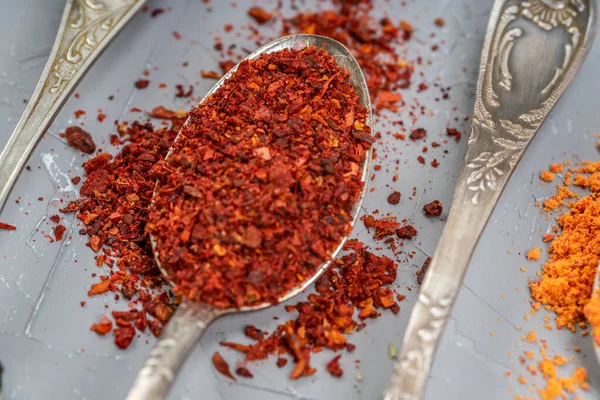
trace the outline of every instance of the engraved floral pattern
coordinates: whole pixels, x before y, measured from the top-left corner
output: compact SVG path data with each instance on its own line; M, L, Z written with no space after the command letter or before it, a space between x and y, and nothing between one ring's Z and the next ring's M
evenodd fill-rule
M529 0L522 3L523 11L523 15L536 23L541 28L549 31L561 24L567 26L571 26L575 17L578 12L584 11L585 7L582 0Z

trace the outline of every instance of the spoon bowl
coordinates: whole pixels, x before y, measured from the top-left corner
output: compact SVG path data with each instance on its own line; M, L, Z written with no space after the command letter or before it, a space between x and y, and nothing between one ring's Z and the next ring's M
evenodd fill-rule
M128 395L127 400L159 400L165 398L178 371L193 348L197 344L208 325L221 316L228 314L260 310L274 305L274 303L265 303L237 308L220 309L208 304L184 299L166 326L143 368L139 373ZM359 104L367 109L366 125L372 126L372 116L370 98L366 82L358 62L344 45L332 39L316 35L299 34L282 37L267 44L249 55L242 61L256 59L262 55L286 49L299 50L313 46L321 48L334 57L336 64L349 72L349 81L354 87L359 98ZM327 270L346 242L348 236L345 236L334 251L330 253L330 258L322 263L310 277L293 289L283 294L277 299L278 303L285 302L306 289ZM370 148L361 166L363 187L360 195L351 212L351 227L356 223L366 191L366 186L372 153ZM200 102L202 104L225 83L238 68L238 64L222 77ZM158 255L156 238L151 235L150 240L156 262L164 276L170 276L161 264ZM190 123L189 118L186 124Z

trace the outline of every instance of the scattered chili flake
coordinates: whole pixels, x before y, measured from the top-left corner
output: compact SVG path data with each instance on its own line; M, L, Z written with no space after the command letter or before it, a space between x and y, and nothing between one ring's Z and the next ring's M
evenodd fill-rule
M401 239L411 239L416 236L417 236L418 232L416 228L415 228L411 225L407 225L403 227L402 227L397 230L396 231L397 236Z
M431 165L433 168L437 168L439 165L439 161L438 163L437 159L434 159L431 163Z
M107 115L103 113L100 113L97 115L97 119L99 122L103 122L105 120L106 116Z
M239 376L247 378L253 378L253 375L247 368L243 367L238 367L236 370L236 374Z
M420 164L425 164L425 158L421 156L419 156L418 155L417 160Z
M74 115L77 120L78 119L82 116L86 114L86 111L84 110L79 109L74 112Z
M250 325L245 327L245 335L250 338L255 340L259 340L264 336L264 332L263 332L254 326Z
M426 130L422 128L417 128L412 131L409 137L413 140L418 140L424 138L427 134L427 130Z
M172 31L173 35L176 40L180 40L182 38L181 34L177 31Z
M219 352L215 352L212 357L212 360L213 364L217 370L219 372L223 375L235 381L237 379L230 373L230 368L228 364L223 358L220 354Z
M217 79L217 80L221 78L223 76L217 72L213 71L202 70L201 72L201 76L204 78Z
M545 234L543 237L543 242L547 243L552 241L554 239L555 235L553 234Z
M132 341L135 335L135 328L132 326L125 326L114 329L115 337L115 343L119 348L124 349L128 348Z
M135 87L139 89L143 89L148 87L150 83L150 80L146 79L138 79L135 83Z
M455 141L460 141L462 134L457 129L453 128L447 128L446 131L447 131L447 135L455 138Z
M397 191L395 191L389 195L387 200L389 204L394 205L395 205L399 204L401 196L401 193Z
M443 210L443 208L442 203L438 200L434 200L434 201L425 205L424 204L423 210L426 216L429 217L438 217L442 214Z
M541 258L541 252L539 248L533 248L527 252L526 257L529 260L537 261L538 260Z
M234 307L265 302L273 302L306 279L326 260L351 228L351 211L363 187L360 166L371 144L370 127L365 125L367 110L358 104L358 95L349 81L349 73L339 67L328 53L315 47L300 50L284 50L262 55L259 59L243 61L233 75L208 99L190 113L190 117L166 162L159 162L151 172L159 179L146 230L158 241L158 255L178 293L196 301L204 301L218 307ZM354 113L354 123L349 126L345 123L345 115ZM340 103L340 108L330 107L333 98ZM211 265L210 270L196 267L207 263ZM196 168L201 165L203 174L198 174ZM329 204L325 209L316 204ZM194 247L204 251L190 251Z
M113 323L104 315L102 315L99 323L93 323L90 328L90 331L96 332L100 335L105 335L111 331L113 326ZM82 306L86 303L82 301L83 305Z
M191 97L193 93L193 89L194 89L193 85L189 85L188 91L187 89L186 91L184 85L180 84L176 84L177 93L176 91L176 97L181 98Z
M434 24L438 27L444 27L446 24L445 18L439 17L434 20Z
M394 300L394 294L388 286L395 282L397 266L390 258L377 256L363 248L355 241L351 252L333 261L331 269L318 279L316 285L316 293L309 295L307 301L286 306L287 312L297 312L297 317L278 326L274 332L251 345L238 345L237 349L243 353L246 361L262 360L271 355L278 355L277 365L280 369L288 362L280 354L289 354L296 364L289 378L294 379L312 375L316 370L310 366L310 352L320 352L324 347L335 351L345 349L351 352L355 346L347 342L347 336L366 324L360 321L366 318L376 318L378 314L377 309L388 309L395 313L400 309ZM236 348L233 343L220 343L225 346Z
M227 32L229 32L233 30L234 28L235 27L231 24L225 24L224 29Z
M58 225L55 227L53 227L53 231L56 241L61 241L66 230L66 227L63 225Z
M341 357L341 355L337 355L337 356L327 363L326 367L329 373L333 376L338 378L342 376L343 374L343 370L339 364L339 360Z
M553 181L555 177L554 173L550 172L551 171L542 171L540 174L540 179L546 182L551 182Z
M260 7L253 7L248 10L248 15L254 19L258 24L264 24L270 20L272 18L273 14L269 13Z
M91 154L95 152L96 146L90 134L86 131L77 126L71 126L66 129L66 138L69 145L77 149L86 154Z
M152 10L150 14L152 18L154 18L161 14L165 13L165 9L163 8L156 8Z
M417 278L417 284L422 285L424 279L427 271L431 263L432 259L431 257L427 257L422 266L421 269L416 272Z
M60 216L58 215L53 215L49 217L50 220L55 223L59 223L60 221Z
M227 60L219 62L219 65L223 73L224 74L230 71L236 64L233 60Z
M0 222L0 229L13 231L17 229L15 225L11 225L6 223Z

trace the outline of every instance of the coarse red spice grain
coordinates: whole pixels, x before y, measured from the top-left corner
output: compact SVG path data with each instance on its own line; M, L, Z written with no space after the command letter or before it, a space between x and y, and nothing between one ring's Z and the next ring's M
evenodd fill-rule
M462 134L461 132L454 128L447 128L447 135L453 137L454 137L455 141L460 141Z
M0 229L5 230L13 231L17 229L15 225L8 224L3 222L0 222Z
M143 89L148 87L150 83L150 80L146 79L140 79L135 82L135 87L139 89Z
M397 191L395 191L389 195L387 200L389 204L394 205L395 205L399 204L401 197L401 193Z
M422 266L421 269L416 272L417 278L417 283L421 286L426 275L428 269L431 263L432 259L431 257L427 257Z
M266 11L260 7L253 7L248 10L248 15L254 19L258 24L264 24L270 20L273 16L274 15Z
M66 228L64 225L58 225L55 227L53 227L53 231L56 241L60 241L63 239Z
M215 352L212 357L212 360L213 364L217 370L218 371L223 375L235 381L236 379L232 374L230 370L229 364L225 361L219 352Z
M409 240L416 236L417 236L418 232L416 228L415 228L411 225L407 225L405 226L400 228L396 230L396 235L401 239L409 239Z
M410 135L409 134L410 139L415 140L423 139L427 134L427 132L425 129L421 128L417 128L412 131Z
M438 200L435 200L430 203L424 205L423 210L426 216L429 217L438 217L442 215L443 209L442 203Z
M343 374L343 370L339 364L339 361L341 357L341 355L336 355L331 361L327 363L326 368L328 371L332 376L340 378Z
M242 62L236 72L210 97L190 113L190 118L167 161L157 163L152 172L159 180L146 230L156 238L159 259L175 284L174 291L196 301L203 301L222 308L272 302L310 277L351 230L352 210L363 188L361 165L373 140L366 122L367 110L358 104L359 99L348 79L348 72L338 67L333 58L323 50L312 47L300 50L284 50L263 55L257 59Z
M239 367L237 368L236 369L236 374L239 376L247 378L253 378L253 375L247 368L243 367Z
M89 132L88 132L77 126L71 126L67 128L65 133L68 144L72 147L77 149L86 154L91 154L95 152L96 146Z
M215 79L217 80L221 78L223 76L217 72L213 71L204 70L202 71L201 72L201 76L204 78Z
M189 88L186 90L185 86L181 84L177 84L176 87L177 91L176 93L176 97L180 98L184 98L191 97L193 93L193 89L194 89L193 85L189 85Z

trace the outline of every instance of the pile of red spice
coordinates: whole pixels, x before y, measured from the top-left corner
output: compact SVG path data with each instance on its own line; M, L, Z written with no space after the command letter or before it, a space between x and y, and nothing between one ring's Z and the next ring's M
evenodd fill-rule
M158 185L146 230L156 238L159 259L175 284L174 291L196 301L202 301L224 308L272 302L310 278L351 230L352 212L364 186L361 167L373 140L366 122L368 110L359 104L359 98L349 80L349 72L341 69L327 52L315 47L299 50L281 50L242 62L235 73L209 98L190 113L190 118L174 145L170 157L153 168L152 175L158 177Z
M122 126L120 130L128 143L114 159L107 153L102 153L86 162L84 166L87 175L80 191L81 198L73 202L60 211L68 213L75 212L84 227L78 233L89 236L88 246L96 253L96 265L105 267L110 273L106 276L100 276L100 282L93 285L87 294L91 296L112 292L116 298L122 297L130 301L131 308L126 311L112 311L115 328L115 343L121 348L128 347L136 333L136 328L142 332L148 327L156 337L160 334L163 324L167 322L174 310L173 298L161 289L164 282L161 274L154 262L145 229L150 202L155 186L155 178L149 173L157 161L164 159L183 121L174 118L172 128L155 130L152 125L135 122L127 127ZM91 330L104 336L112 330L113 322L104 316L99 322L92 325Z
M368 251L360 241L349 240L344 250L353 250L335 261L330 269L316 282L316 293L310 294L306 302L300 302L295 305L286 306L287 312L297 312L295 319L289 320L276 328L275 332L268 336L253 326L246 327L245 334L256 342L248 345L226 342L220 344L243 352L246 361L262 360L271 355L278 355L277 365L282 368L289 361L283 355L289 355L295 364L290 376L291 380L314 374L317 370L310 365L310 354L326 348L336 351L345 349L351 352L356 347L348 341L346 336L365 327L365 319L378 317L379 310L388 309L395 314L399 312L397 301L402 301L405 297L395 293L389 287L396 279L397 264L387 256L379 257ZM338 364L339 354L326 367L332 375L339 377L344 372Z

